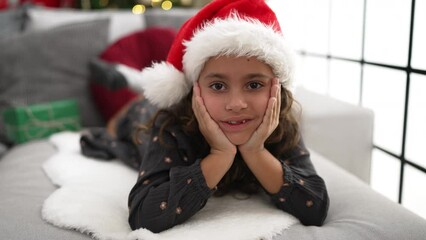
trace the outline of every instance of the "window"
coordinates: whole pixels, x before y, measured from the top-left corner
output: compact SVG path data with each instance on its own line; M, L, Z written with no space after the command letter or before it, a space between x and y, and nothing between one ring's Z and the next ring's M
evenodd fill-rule
M320 93L326 94L344 101L373 109L375 116L374 148L372 158L371 186L390 199L401 204L426 219L426 192L423 188L426 184L426 156L422 150L426 145L426 4L426 0L285 0L269 0L268 2L277 14L286 38L298 54L297 84Z

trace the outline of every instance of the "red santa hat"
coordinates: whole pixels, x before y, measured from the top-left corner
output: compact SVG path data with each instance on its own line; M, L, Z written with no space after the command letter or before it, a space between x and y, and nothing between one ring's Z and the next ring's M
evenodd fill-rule
M275 14L263 0L213 0L185 23L180 29L170 50L166 61L154 64L150 67L143 70L138 78L139 88L143 90L143 95L159 108L168 108L182 100L190 91L194 82L196 82L205 63L209 58L222 55L239 57L243 56L254 57L270 66L282 85L288 86L291 81L292 70L291 53L287 47Z

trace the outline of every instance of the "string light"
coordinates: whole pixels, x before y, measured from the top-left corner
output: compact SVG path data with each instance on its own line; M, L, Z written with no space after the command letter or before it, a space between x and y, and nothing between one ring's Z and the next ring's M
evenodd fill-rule
M163 4L161 4L162 0L151 0L151 6L154 7L158 7L159 6Z
M78 0L80 4L82 9L105 8L128 8L130 3L131 11L135 14L142 14L152 7L153 8L160 8L166 11L176 7L198 7L203 5L206 3L215 0L154 0ZM69 0L62 0L65 1L71 1ZM11 0L14 1L19 1L17 0Z
M164 1L161 5L162 9L168 11L166 10L170 10L173 6L173 3L171 1L167 0L168 1Z
M138 4L134 6L133 5L132 12L134 14L143 14L145 12L146 8L144 5Z

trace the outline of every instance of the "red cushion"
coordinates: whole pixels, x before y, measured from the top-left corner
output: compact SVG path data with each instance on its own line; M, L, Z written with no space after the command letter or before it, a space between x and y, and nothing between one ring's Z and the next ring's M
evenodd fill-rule
M61 0L20 0L19 2L21 5L25 3L31 3L35 5L39 5L47 7L55 7L57 8L63 6L61 2Z
M8 0L0 0L0 9L6 9L8 6Z
M154 62L160 62L165 60L176 33L175 29L163 28L151 28L136 32L121 39L109 46L100 56L101 59L111 63L120 63L139 70L149 66ZM93 99L104 119L107 121L127 103L138 95L138 94L127 88L116 90L109 90L101 84L92 81L90 88Z

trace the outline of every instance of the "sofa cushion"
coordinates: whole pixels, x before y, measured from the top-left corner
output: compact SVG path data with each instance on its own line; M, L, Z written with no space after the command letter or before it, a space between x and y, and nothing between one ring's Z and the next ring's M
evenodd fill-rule
M143 16L134 14L129 10L111 10L89 11L74 9L58 9L50 8L36 7L34 8L30 8L27 12L29 20L25 27L25 31L30 32L50 29L56 27L66 24L98 19L103 18L110 18L109 34L108 39L110 43L114 42L124 36L145 28L145 19Z
M311 159L320 176L324 177L330 198L330 207L327 219L322 227L312 226L305 226L301 224L294 225L280 234L269 238L275 240L289 239L306 240L320 239L325 240L331 239L348 240L373 239L400 240L421 240L426 236L426 221L418 216L399 205L390 201L371 189L370 187L314 151L311 151ZM60 239L75 240L93 240L91 236L53 226L42 219L40 211L46 198L57 189L42 170L42 166L56 151L52 144L47 141L34 141L15 147L5 155L0 161L0 239L16 240L29 239L30 235L32 240ZM153 238L159 236L152 234ZM239 230L238 226L234 229Z
M24 9L22 8L18 8L16 9L4 10L0 11L0 39L7 37L10 37L18 34L22 31L24 24L25 17L24 14Z
M328 96L316 93L299 86L294 90L294 96L302 108L301 129L306 145L331 160L358 177L367 183L370 183L370 178L371 158L373 142L374 115L371 110L334 99Z
M98 55L107 45L107 39L109 20L104 19L63 26L46 31L22 34L12 38L0 39L0 114L6 107L20 106L57 100L73 98L78 100L83 126L100 126L104 123L90 97L88 77L89 76L88 65L90 60ZM0 118L0 139L4 139L4 124Z
M116 89L112 89L108 82L121 80L109 79L120 77L120 73L115 70L116 64L122 64L140 70L145 67L149 66L154 62L159 62L165 60L176 33L174 29L166 28L151 28L136 32L121 39L111 45L100 55L99 59L110 64L104 64L104 67L100 68L95 64L96 60L92 61L91 68L91 83L90 87L93 98L99 110L106 121L112 117L125 105L131 100L137 96L137 93L127 87ZM118 74L110 74L115 72Z
M170 27L178 29L191 17L197 13L200 10L196 8L193 9L183 8L173 8L167 12L161 9L153 8L145 12L144 14L147 27Z

